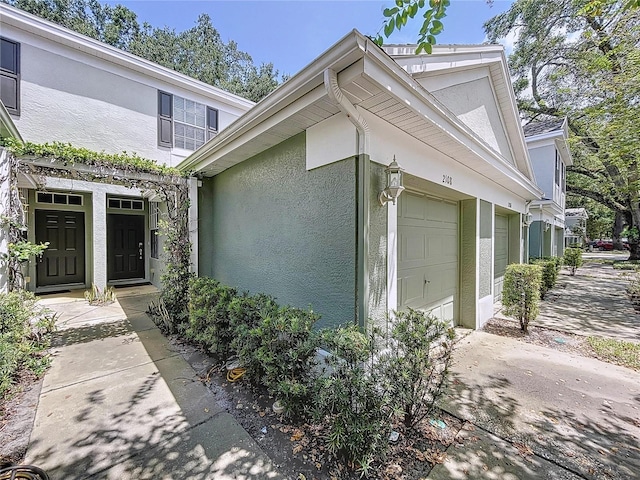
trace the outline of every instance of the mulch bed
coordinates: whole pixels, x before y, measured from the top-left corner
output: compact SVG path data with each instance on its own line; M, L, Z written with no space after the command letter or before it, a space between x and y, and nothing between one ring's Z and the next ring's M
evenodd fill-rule
M483 330L488 333L517 339L524 342L555 349L561 351L579 354L583 356L597 358L596 354L586 341L586 337L566 332L533 325L529 325L527 334L521 331L518 322L501 318L493 318L486 323Z

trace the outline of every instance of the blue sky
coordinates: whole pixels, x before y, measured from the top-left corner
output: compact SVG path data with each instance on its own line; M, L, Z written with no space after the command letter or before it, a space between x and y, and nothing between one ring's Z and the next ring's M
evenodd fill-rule
M364 0L326 0L322 1L310 0L238 0L234 1L200 0L120 0L106 2L111 4L120 3L137 13L139 23L147 22L158 27L168 26L180 31L193 27L199 13L208 13L224 41L234 40L240 49L250 54L256 64L271 61L281 74L295 74L350 31L355 28L365 35L376 35L384 23L383 9L392 5L394 1ZM452 0L445 21L445 31L437 37L439 43L473 44L482 43L485 37L482 25L488 19L506 10L512 2L495 0L491 7L483 0ZM415 43L421 20L417 18L400 32L394 33L387 43Z

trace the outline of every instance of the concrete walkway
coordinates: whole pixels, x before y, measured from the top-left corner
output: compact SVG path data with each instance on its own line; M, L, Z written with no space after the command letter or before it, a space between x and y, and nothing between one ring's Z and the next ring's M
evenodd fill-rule
M43 297L41 302L60 313L52 366L45 376L25 463L37 465L49 473L52 479L98 478L103 479L277 479L281 478L263 452L234 418L219 407L214 396L198 379L193 369L171 346L145 313L148 303L157 293L153 286L117 290L118 301L108 306L92 307L78 293Z
M446 461L431 471L430 479L610 479L623 480L640 479L640 372L585 357L482 332L477 331L462 339L455 352L451 387L444 409L468 422L447 453ZM541 325L587 335L601 335L629 340L639 338L640 328L637 315L624 295L625 280L609 265L589 264L574 277L564 276L543 303L540 317L531 325Z

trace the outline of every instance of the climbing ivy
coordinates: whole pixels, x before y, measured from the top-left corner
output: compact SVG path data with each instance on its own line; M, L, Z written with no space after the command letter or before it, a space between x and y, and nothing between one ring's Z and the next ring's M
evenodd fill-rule
M176 168L160 165L152 160L141 157L134 153L123 152L114 154L93 151L82 147L76 147L68 143L58 142L39 144L28 142L22 143L14 138L10 137L0 139L0 144L17 157L22 158L29 157L50 159L65 165L82 164L95 167L116 167L126 171L134 171L148 173L154 173L162 175L185 176Z
M37 253L34 249L43 249L42 245L25 245L23 233L26 229L23 206L18 192L17 173L21 172L32 177L40 189L46 189L46 177L69 178L91 182L109 183L137 189L154 191L167 205L166 217L161 223L161 233L167 236L164 243L165 257L165 272L161 279L163 285L162 296L172 321L179 324L186 311L188 281L192 276L190 265L191 243L189 239L188 220L189 205L187 175L174 168L158 165L155 161L125 152L114 154L93 151L58 142L39 144L28 142L23 144L12 138L2 138L0 144L9 154L8 178L1 179L10 183L11 197L10 213L2 224L9 232L9 243L19 247L20 252ZM21 267L16 255L15 265L18 273ZM18 287L24 287L23 282L13 283ZM79 169L79 164L88 167Z

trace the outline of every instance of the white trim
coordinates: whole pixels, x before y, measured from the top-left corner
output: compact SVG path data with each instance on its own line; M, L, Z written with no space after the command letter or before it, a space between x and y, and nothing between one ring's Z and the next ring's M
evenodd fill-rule
M393 311L398 309L398 295L397 284L398 262L398 201L395 205L391 201L387 205L387 308L390 319Z

